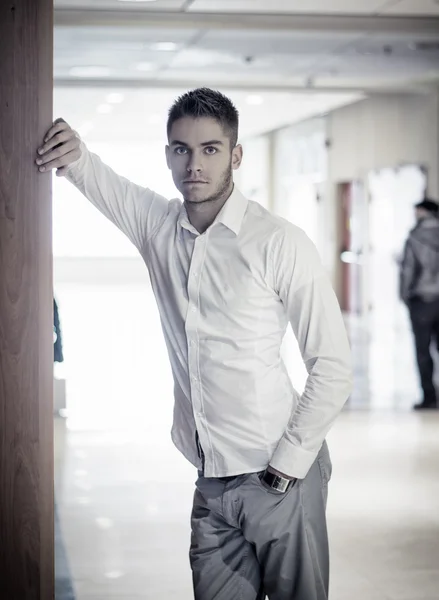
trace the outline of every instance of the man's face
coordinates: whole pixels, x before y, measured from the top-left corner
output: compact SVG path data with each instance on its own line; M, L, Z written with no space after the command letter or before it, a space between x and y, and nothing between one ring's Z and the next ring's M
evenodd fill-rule
M426 209L416 207L415 210L415 216L417 221L419 221L431 215L430 214Z
M197 203L216 200L230 194L233 184L233 178L232 171L240 167L242 156L242 149L239 145L232 149L230 139L224 131L220 123L212 118L203 117L199 118L184 117L174 122L169 135L169 144L166 148L167 164L171 171L174 182L186 202Z

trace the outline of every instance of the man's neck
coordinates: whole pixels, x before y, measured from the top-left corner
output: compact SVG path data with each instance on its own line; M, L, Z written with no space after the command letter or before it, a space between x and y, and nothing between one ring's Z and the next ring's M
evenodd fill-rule
M233 192L233 184L231 189L218 199L210 201L198 203L185 202L185 206L189 221L199 233L204 233L213 223L221 210Z

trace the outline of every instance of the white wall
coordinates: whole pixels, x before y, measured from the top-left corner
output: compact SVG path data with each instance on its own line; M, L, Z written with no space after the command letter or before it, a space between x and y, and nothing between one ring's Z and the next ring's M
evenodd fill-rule
M273 211L279 215L302 228L315 243L323 258L326 254L325 209L326 200L325 191L322 185L327 179L327 152L325 147L326 131L326 119L316 118L277 131L274 135L273 144Z
M234 181L244 195L248 198L261 204L265 208L269 209L271 200L270 195L270 140L268 136L263 135L247 139L242 142L243 150L243 160L240 169L234 173Z
M366 177L369 170L395 166L404 163L424 164L428 169L429 177L429 192L434 197L439 197L439 90L433 90L430 94L420 95L392 95L370 98L334 111L328 117L328 136L331 143L329 154L329 171L331 181L343 181Z

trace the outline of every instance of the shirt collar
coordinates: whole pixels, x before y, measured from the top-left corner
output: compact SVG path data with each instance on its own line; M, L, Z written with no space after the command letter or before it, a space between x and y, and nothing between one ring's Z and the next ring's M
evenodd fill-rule
M239 234L248 205L248 201L238 189L235 185L232 193L217 216L212 226L218 223L221 223L237 235ZM186 209L183 202L178 221L180 226L194 233L198 233L189 221Z
M221 210L216 219L215 222L220 222L237 235L239 234L242 224L248 205L248 201L238 189L235 185L231 195Z

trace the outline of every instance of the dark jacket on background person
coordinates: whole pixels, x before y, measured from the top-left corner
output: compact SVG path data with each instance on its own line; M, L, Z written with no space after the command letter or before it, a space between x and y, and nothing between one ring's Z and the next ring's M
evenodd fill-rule
M406 303L413 299L419 299L425 302L430 302L439 299L439 219L434 216L421 219L411 232L406 243L400 271L400 297Z
M55 336L54 347L54 362L60 363L64 361L63 352L61 332L59 314L58 308L55 298L53 301L54 329Z

